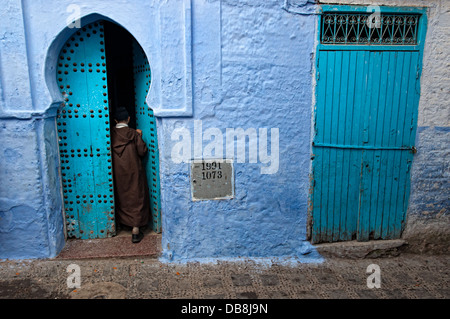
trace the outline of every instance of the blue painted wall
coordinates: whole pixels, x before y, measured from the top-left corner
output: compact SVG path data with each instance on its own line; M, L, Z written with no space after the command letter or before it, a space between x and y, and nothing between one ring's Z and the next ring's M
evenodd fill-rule
M306 239L307 205L309 183L310 131L312 92L312 55L314 48L315 15L299 15L287 12L280 1L222 1L216 12L210 12L201 6L193 6L193 31L194 117L164 119L161 124L163 134L160 138L163 154L161 167L163 211L163 256L169 260L179 260L196 258L249 256L253 257L288 256L301 256L312 251ZM170 152L179 137L174 135L175 142L171 140L171 132L180 127L188 127L193 145L195 135L201 130L194 125L193 119L201 120L203 132L210 128L218 128L225 139L227 128L256 128L279 128L279 167L275 174L261 174L261 166L267 166L258 159L257 163L249 163L248 153L245 163L238 163L235 157L235 198L231 200L191 202L189 167L188 163L174 164ZM217 55L215 63L203 63L208 57ZM203 151L210 140L203 141ZM217 20L210 18L220 14ZM192 158L197 154L192 150Z
M449 192L449 163L441 159L448 157L450 148L450 127L418 127L417 147L420 151L415 158L414 167L414 173L412 187L413 196L410 203L409 215L421 215L427 219L438 218L449 214L450 201Z
M0 176L0 258L43 258L56 256L65 243L55 122L56 111L62 100L56 81L56 63L60 49L74 30L67 27L68 17L76 13L70 5L79 6L82 26L98 19L108 19L121 25L133 35L145 50L152 70L152 82L147 101L157 117L160 157L163 261L184 261L207 258L262 257L298 257L303 261L321 259L306 239L310 162L312 93L316 7L312 0L145 0L121 1L99 0L4 0L0 9ZM272 174L262 174L261 169L266 166L258 157L255 163L249 163L248 153L243 164L234 159L235 179L235 197L230 200L192 201L189 163L174 161L172 152L178 141L177 130L186 129L192 141L188 158L199 157L194 142L196 134L213 128L225 137L227 128L260 129L278 129L279 141L278 165Z
M314 255L306 239L306 234L312 86L312 55L314 47L315 8L311 1L149 1L131 1L127 3L110 1L22 1L8 0L0 10L11 19L1 23L4 37L1 48L3 77L8 80L2 83L1 134L0 243L0 258L54 257L64 245L64 238L56 139L54 127L54 114L62 99L56 86L55 73L56 60L61 47L73 30L66 27L68 16L80 10L82 26L98 18L107 18L123 26L134 35L146 52L152 68L152 86L147 99L158 117L158 136L160 144L163 226L163 258L169 260L187 260L206 257L229 257L248 256L257 257ZM235 163L235 199L193 202L190 194L189 163L175 163L171 154L176 141L171 139L175 128L187 128L194 139L194 122L201 120L203 129L216 128L225 135L227 128L267 128L270 153L270 128L277 128L279 133L279 167L274 163L274 174L261 174L261 161L249 163L248 154L245 163ZM16 71L6 57L16 57L15 66L26 64ZM25 82L24 95L14 89ZM70 4L79 5L75 9Z
M59 190L59 177L56 170L59 165L56 141L54 119L44 118L36 118L34 119L1 119L0 124L0 248L0 258L22 259L27 258L42 258L54 256L64 247L64 241L62 209Z

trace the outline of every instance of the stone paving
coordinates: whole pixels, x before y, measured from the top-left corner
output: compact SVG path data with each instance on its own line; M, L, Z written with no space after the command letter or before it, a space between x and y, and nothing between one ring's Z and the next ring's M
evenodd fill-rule
M263 262L253 260L221 261L210 263L165 264L154 258L115 258L72 260L44 260L0 261L0 298L53 299L81 298L150 299L302 299L306 298L323 299L450 299L450 286L449 255L425 255L403 254L396 257L368 259L358 259L328 258L322 263L285 263L281 261ZM381 287L369 289L367 285L367 267L373 263L380 267ZM80 270L81 287L75 289L67 287L67 267L72 264L78 265Z

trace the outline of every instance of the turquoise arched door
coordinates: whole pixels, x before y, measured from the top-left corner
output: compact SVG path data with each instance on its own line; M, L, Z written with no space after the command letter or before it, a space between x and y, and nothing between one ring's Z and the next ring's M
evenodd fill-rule
M57 82L64 98L64 104L58 111L57 122L66 228L68 237L85 239L110 237L116 234L113 175L110 142L110 129L113 121L110 117L110 99L108 95L108 80L105 38L105 29L102 21L98 21L76 30L63 47L58 60L57 73ZM150 151L145 161L152 201L152 226L155 231L161 231L160 220L159 161L155 121L151 110L145 102L151 80L148 62L138 43L134 40L133 47L139 48L133 56L134 90L136 113L136 123L143 132L144 138L148 144Z

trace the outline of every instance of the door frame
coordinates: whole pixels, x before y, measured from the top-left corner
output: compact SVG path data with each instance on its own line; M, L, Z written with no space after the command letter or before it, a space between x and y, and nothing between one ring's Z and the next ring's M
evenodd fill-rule
M57 42L61 44L56 49L58 58L72 36L80 29L87 27L87 26L97 22L104 22L113 23L127 31L136 43L142 48L141 44L133 34L120 24L107 17L95 14L89 15L89 19L81 19L84 23L78 28L68 30L64 28L62 38ZM58 173L62 211L64 235L65 239L69 238L67 229L66 210L66 206L64 196L63 178L61 168L60 148L57 141L56 144L58 156L57 160L58 164ZM156 172L158 181L157 185L159 189L158 201L159 205L158 224L155 233L161 233L162 230L161 225L161 218L160 197L161 189L159 172L160 162L158 143L158 132L156 122L153 134L157 135L152 139L156 140L156 152L158 153L157 160L157 172ZM51 83L56 83L56 90L62 95L59 89L58 77L57 70L59 57L56 61L56 65L51 73L52 78ZM61 102L55 109L55 120L57 120L57 116L62 109L65 102ZM58 130L55 125L55 135L57 140L59 137ZM114 219L113 223L116 224L117 220L115 217L115 208L116 204L114 201ZM109 116L113 111L108 101ZM148 62L148 57L144 50L142 49L147 60ZM106 47L103 55L107 56ZM150 84L148 87L147 94L150 90ZM113 118L111 116L109 122L111 123ZM114 190L113 192L113 198L115 202ZM117 225L113 228L117 231ZM132 55L130 59L134 59ZM147 135L151 135L149 131ZM152 192L148 195L152 196ZM108 67L105 64L105 69ZM151 154L146 155L151 157Z
M380 14L420 14L420 20L417 32L417 43L414 45L382 45L376 44L372 45L334 44L321 44L322 22L323 13L373 13L372 7L356 5L318 5L318 11L316 38L315 56L313 68L313 93L312 114L311 137L311 155L310 178L307 229L307 239L313 243L313 227L314 189L315 182L314 171L314 153L313 149L316 132L316 124L318 101L319 57L320 50L332 50L337 51L341 50L374 51L385 51L389 50L396 51L415 51L419 52L419 57L417 75L416 89L419 95L419 99L414 107L414 121L413 125L414 129L413 134L417 136L416 130L417 126L418 110L420 98L420 79L423 66L423 58L428 21L426 7L401 7L377 6L380 10ZM411 176L409 174L406 186L406 206L409 200L410 188L410 180ZM404 213L403 220L406 220L407 208ZM400 234L403 232L405 226L403 222Z

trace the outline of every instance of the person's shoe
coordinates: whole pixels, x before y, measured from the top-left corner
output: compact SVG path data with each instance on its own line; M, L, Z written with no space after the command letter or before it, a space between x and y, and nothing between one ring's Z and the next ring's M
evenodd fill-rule
M139 234L132 234L132 242L134 243L138 243L143 239L144 235L142 232L137 233Z

